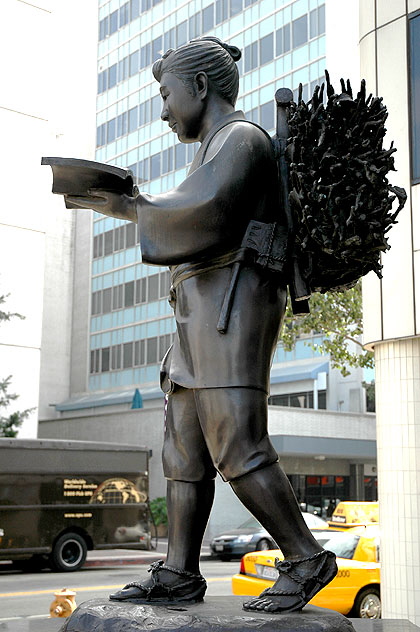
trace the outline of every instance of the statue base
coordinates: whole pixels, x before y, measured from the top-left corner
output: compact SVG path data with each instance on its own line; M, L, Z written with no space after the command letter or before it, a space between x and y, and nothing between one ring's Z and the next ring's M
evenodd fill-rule
M355 632L355 628L347 618L337 612L312 606L306 606L303 611L284 615L280 614L246 612L242 608L243 597L231 596L227 597L208 597L200 604L167 606L159 605L140 605L116 602L103 599L88 600L78 607L60 630L60 632L135 632L147 631L152 632L167 632L173 630L179 632L189 632L196 630L211 632L238 632L254 630L261 632Z

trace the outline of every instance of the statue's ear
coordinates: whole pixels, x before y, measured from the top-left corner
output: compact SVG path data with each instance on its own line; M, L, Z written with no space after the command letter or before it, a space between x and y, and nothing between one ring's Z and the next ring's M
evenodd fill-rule
M208 78L206 72L199 72L194 76L194 81L196 89L198 95L203 99L207 96L208 90Z

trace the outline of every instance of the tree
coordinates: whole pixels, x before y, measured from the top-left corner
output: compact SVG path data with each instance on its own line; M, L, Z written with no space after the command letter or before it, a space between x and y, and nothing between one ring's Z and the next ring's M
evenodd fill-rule
M23 411L16 411L10 414L8 413L7 409L11 402L17 399L19 396L13 393L9 393L9 388L12 377L10 374L6 379L0 379L0 437L16 437L18 433L18 429L33 410L33 408L27 409ZM20 314L10 312L6 312L0 309L0 321L9 321L15 317L22 319L25 317ZM8 295L0 295L0 305L4 304Z
M292 350L299 335L304 334L322 333L326 336L321 343L307 342L308 346L319 352L330 356L333 368L338 368L344 377L350 374L348 367L374 368L374 356L373 352L365 350L359 338L363 331L361 282L359 281L352 289L342 292L314 293L310 299L310 313L300 316L293 316L290 301L286 311L285 322L281 336L282 343L286 351ZM352 351L352 346L349 342L355 343L356 349Z

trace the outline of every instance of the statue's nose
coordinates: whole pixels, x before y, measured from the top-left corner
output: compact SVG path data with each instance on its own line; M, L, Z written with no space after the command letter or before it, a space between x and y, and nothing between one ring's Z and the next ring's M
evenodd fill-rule
M166 122L167 120L168 122L168 112L166 107L165 105L162 109L161 114L161 119Z

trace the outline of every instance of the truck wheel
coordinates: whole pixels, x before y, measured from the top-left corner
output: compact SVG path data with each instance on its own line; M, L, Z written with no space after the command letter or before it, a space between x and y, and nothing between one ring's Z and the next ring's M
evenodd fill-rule
M54 570L61 571L74 571L79 569L85 562L87 553L87 546L85 540L79 535L75 533L66 533L59 537L54 546L51 556L51 564Z
M367 587L359 593L355 601L354 608L354 616L360 618L381 619L381 603L379 590L375 587Z

